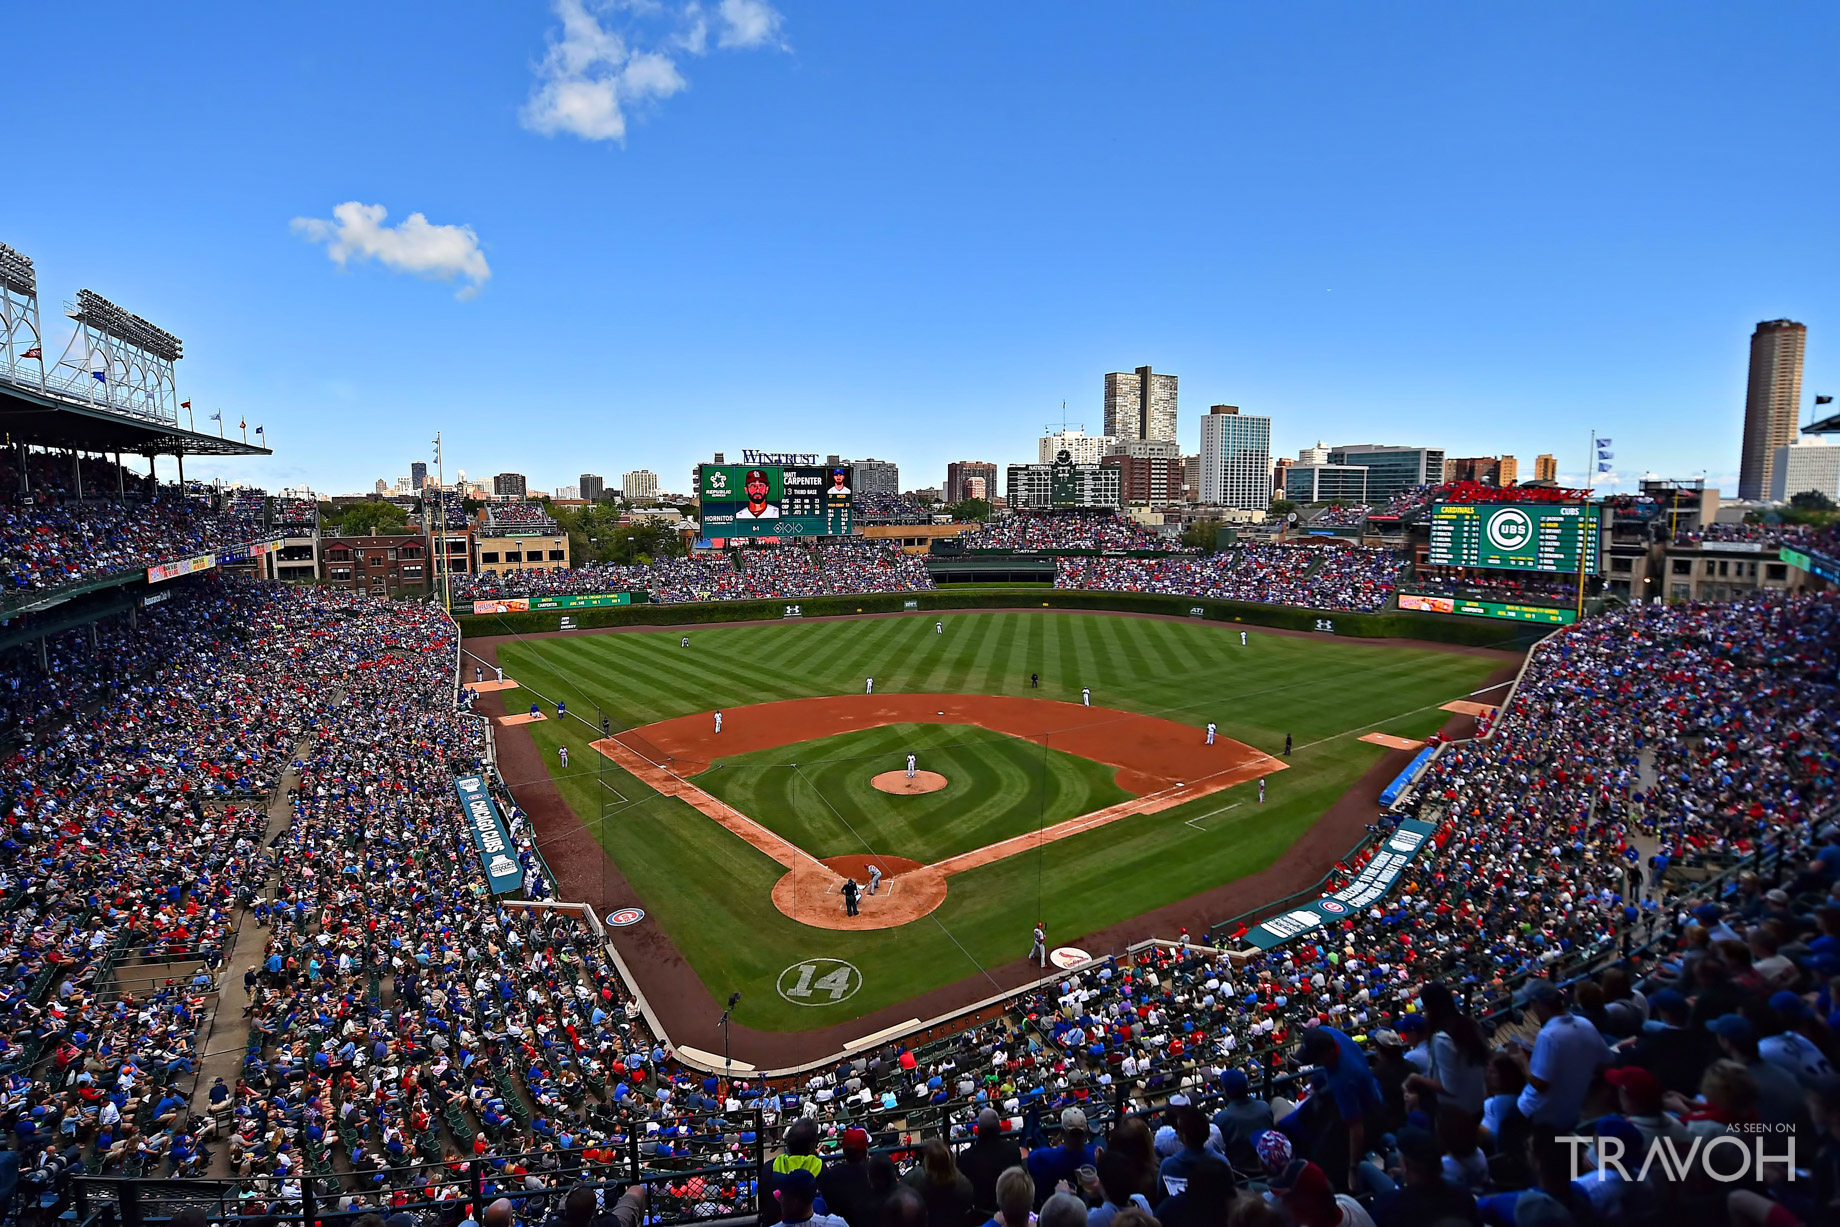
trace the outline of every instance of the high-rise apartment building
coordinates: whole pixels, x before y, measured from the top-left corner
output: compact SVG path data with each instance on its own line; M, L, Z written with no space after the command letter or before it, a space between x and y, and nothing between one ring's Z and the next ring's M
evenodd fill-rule
M1241 414L1237 406L1215 404L1201 420L1200 469L1200 502L1252 511L1265 511L1271 500L1270 417Z
M985 477L987 488L994 488L997 482L998 468L994 462L966 461L949 462L946 476L944 501L949 504L958 502L967 497L964 491L964 482L967 477L978 476Z
M1739 499L1754 500L1767 497L1773 486L1773 469L1776 450L1794 441L1799 412L1807 328L1802 324L1784 319L1760 322L1752 335L1738 489Z
M1774 501L1785 502L1797 494L1811 491L1820 493L1831 499L1840 499L1840 445L1829 444L1818 438L1802 438L1776 449L1772 461L1772 485L1768 496Z
M1083 430L1067 429L1050 433L1038 439L1038 463L1050 465L1060 451L1067 451L1075 464L1097 464L1109 453L1117 440L1107 435L1088 435Z
M1555 456L1548 454L1540 454L1535 457L1533 480L1537 482L1557 482L1557 464Z
M1518 462L1514 456L1449 458L1444 461L1442 478L1444 482L1470 482L1506 488L1518 482Z
M639 504L655 501L659 490L657 475L648 470L642 469L626 473L622 478L622 497L627 504Z
M843 462L852 466L854 487L858 495L873 494L883 494L893 497L899 494L899 472L897 462L867 458L851 462Z
M605 486L603 478L598 475L584 473L579 476L578 483L579 497L592 502L601 501L605 496Z
M1132 372L1115 372L1104 375L1104 396L1105 434L1121 442L1141 440L1175 440L1177 436L1178 378L1173 375L1153 373L1151 366L1143 366Z
M574 501L580 498L578 485L565 485L554 488L553 497L558 500Z
M420 492L427 483L428 477L428 465L424 462L416 461L411 464L410 484L413 492Z

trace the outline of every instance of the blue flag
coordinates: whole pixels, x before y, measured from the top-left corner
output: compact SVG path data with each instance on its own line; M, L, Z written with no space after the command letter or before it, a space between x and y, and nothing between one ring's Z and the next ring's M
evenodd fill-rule
M210 415L210 420L222 421L222 417L221 412Z
M261 426L256 427L254 432L258 435L264 434L264 428Z
M1613 459L1613 453L1609 451L1600 449L1597 453L1597 459L1600 461L1605 461Z
M98 381L106 383L107 379L106 373L101 371L93 371L91 373L93 378Z
M1597 467L1598 474L1606 474L1612 472L1612 465L1600 462Z
M1613 446L1613 439L1606 437L1596 439L1595 445L1600 448L1605 447Z

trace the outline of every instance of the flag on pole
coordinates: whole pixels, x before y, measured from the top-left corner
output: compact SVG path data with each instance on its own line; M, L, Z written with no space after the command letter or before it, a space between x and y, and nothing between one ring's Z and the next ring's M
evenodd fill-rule
M188 400L189 401L181 402L180 407L189 410L192 408L192 402Z
M1597 474L1606 474L1612 472L1612 464L1601 462L1597 466Z
M258 425L255 429L254 433L258 435L264 435L264 430L263 426Z
M1606 461L1614 458L1613 453L1607 450L1599 449L1597 453L1597 459L1600 461Z
M221 412L210 415L210 420L222 421L222 417Z
M239 429L243 429L246 430L247 428L246 420L239 419Z
M1816 406L1832 403L1835 397L1829 395L1815 395L1814 402ZM28 351L28 356L32 356L37 351Z
M1596 438L1595 446L1600 448L1613 446L1613 439L1606 437Z
M27 360L34 359L38 359L42 360L43 354L42 347L35 346L24 351L22 358ZM1817 403L1821 403L1818 398Z
M93 378L100 382L107 383L107 374L102 371L91 372Z

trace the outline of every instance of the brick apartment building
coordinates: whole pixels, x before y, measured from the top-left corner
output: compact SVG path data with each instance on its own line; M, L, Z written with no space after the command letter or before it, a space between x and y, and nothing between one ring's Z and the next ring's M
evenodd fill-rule
M322 539L322 564L326 583L382 597L405 597L426 595L432 584L428 539L418 533L368 536L329 536Z

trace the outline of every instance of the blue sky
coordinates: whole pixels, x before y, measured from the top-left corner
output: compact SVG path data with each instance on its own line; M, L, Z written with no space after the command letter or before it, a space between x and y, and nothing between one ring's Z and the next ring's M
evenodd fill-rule
M0 239L35 258L47 307L89 286L185 338L179 388L198 408L267 425L278 455L197 472L339 493L402 474L442 429L451 472L523 471L542 488L648 466L680 490L694 461L747 447L895 458L907 487L940 483L948 459L1031 460L1040 429L1062 413L1098 431L1103 372L1148 364L1179 375L1185 448L1210 402L1272 415L1276 452L1322 440L1430 444L1460 454L1555 452L1578 475L1589 429L1615 438L1618 473L1735 479L1748 335L1757 320L1789 316L1810 326L1805 399L1840 388L1833 6L832 4L719 0L578 7L584 0L384 4L97 6L17 5L8 11L15 66L6 106L12 168Z

